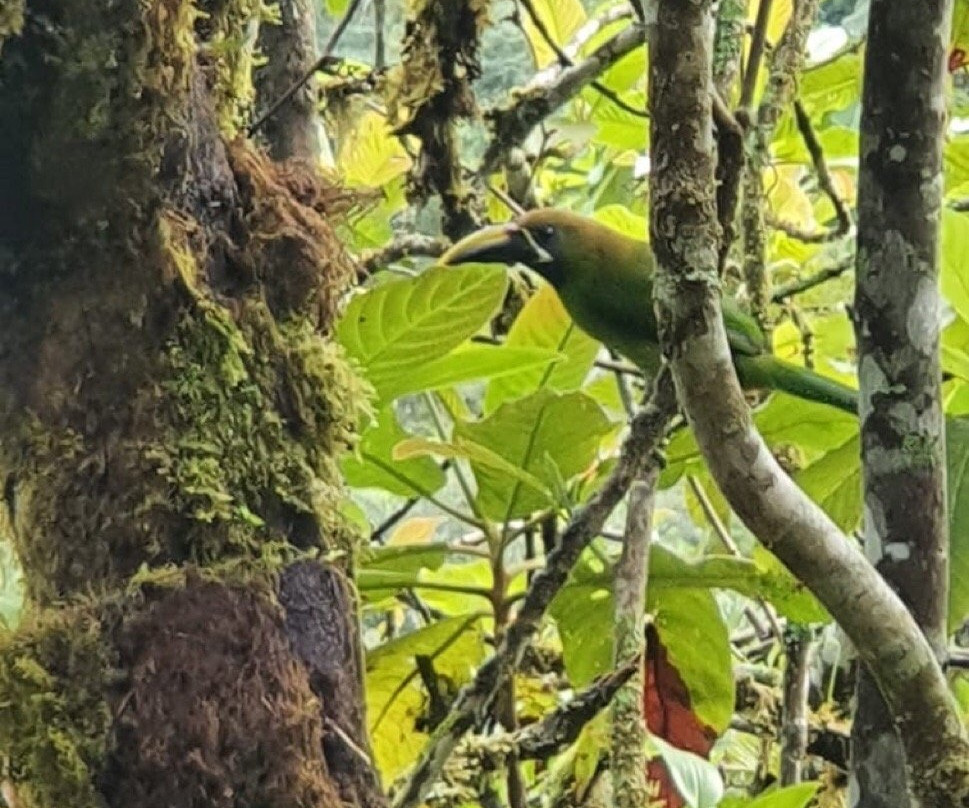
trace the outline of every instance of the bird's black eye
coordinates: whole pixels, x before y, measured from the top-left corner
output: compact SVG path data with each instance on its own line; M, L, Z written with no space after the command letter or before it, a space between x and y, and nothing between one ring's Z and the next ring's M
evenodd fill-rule
M547 241L554 237L555 233L555 229L553 225L546 225L541 228L540 234L543 240Z

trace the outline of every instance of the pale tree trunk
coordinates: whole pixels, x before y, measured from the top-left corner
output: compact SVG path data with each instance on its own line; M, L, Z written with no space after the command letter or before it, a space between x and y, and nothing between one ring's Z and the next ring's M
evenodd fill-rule
M338 297L354 272L332 230L342 197L311 174L272 162L229 134L239 131L250 96L248 55L233 46L253 24L251 3L237 2L29 0L21 26L0 24L0 471L6 512L31 605L18 631L0 641L0 744L6 760L4 794L31 808L373 806L384 801L366 754L356 622L347 569L312 560L322 549L350 557L359 537L344 517L336 457L354 438L362 391L338 349L327 337Z
M870 10L861 125L857 275L855 318L859 371L866 549L870 559L906 602L941 662L945 658L948 587L948 531L945 492L945 443L939 360L940 300L938 290L939 223L942 187L942 149L946 117L945 65L952 2L898 3L888 0L873 0ZM891 717L869 673L862 670L852 740L852 804L864 808L900 808L911 803L905 777L904 752Z
M710 3L660 0L657 29L650 50L652 172L651 177L651 242L657 258L656 304L665 354L669 357L677 390L707 464L730 505L747 526L816 595L851 638L878 685L899 728L913 790L924 806L944 808L969 806L969 741L934 650L901 600L823 512L801 492L779 466L754 427L733 370L720 311L717 277L718 233L716 217L711 105L712 24ZM915 72L921 62L914 58L907 68Z

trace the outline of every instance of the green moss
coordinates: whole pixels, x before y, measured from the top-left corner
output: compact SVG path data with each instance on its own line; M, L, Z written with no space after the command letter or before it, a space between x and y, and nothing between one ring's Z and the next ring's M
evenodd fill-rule
M255 90L252 78L253 68L260 62L254 40L248 33L257 30L256 25L278 23L278 7L263 0L211 0L202 4L206 18L203 28L203 51L216 67L213 87L220 130L228 137L234 137L243 130L252 110L255 98Z
M46 611L30 616L15 635L0 640L0 745L10 762L9 777L24 808L97 808L101 804L93 783L106 755L111 714L104 697L106 681L115 661L102 639L100 624L87 609Z
M168 352L166 379L161 383L167 410L167 437L149 450L160 472L170 484L175 509L192 517L197 526L217 527L213 530L195 530L192 542L196 559L204 562L258 547L268 540L287 538L298 546L325 546L349 549L357 542L353 531L341 514L344 493L337 465L338 456L353 443L360 407L366 396L337 346L324 340L299 320L279 328L263 302L251 300L234 316L211 300L198 300L195 311L184 319Z

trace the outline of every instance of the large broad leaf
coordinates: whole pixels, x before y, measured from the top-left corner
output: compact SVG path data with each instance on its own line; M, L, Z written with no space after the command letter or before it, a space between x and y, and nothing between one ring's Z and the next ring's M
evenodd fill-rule
M458 422L454 431L454 439L466 439L482 446L522 469L554 491L565 481L589 468L595 458L600 439L613 428L595 400L579 392L559 394L543 390L528 397L505 404L490 416L476 423ZM478 486L477 505L487 518L502 522L509 518L519 517L552 505L552 501L519 480L496 470L493 465L472 460L471 464Z
M532 6L546 32L556 45L562 47L567 44L572 36L585 21L587 15L580 0L533 0ZM540 68L546 67L557 60L557 55L545 37L533 23L530 15L524 13L524 30L532 50L536 65Z
M649 130L641 116L636 115L605 99L598 98L591 118L598 128L594 140L599 143L622 150L643 151L647 146ZM645 109L646 103L646 94L639 91L632 91L625 94L624 100L634 108Z
M819 459L797 473L795 478L799 486L822 508L841 530L848 532L857 528L862 513L860 449L860 437L856 434L842 445L828 452Z
M773 789L754 798L734 797L728 797L721 802L719 808L806 808L811 803L819 787L819 782L806 782L786 787Z
M429 361L405 374L391 374L381 388L381 395L386 399L422 391L434 391L451 387L457 384L490 378L498 378L525 373L540 373L563 358L561 354L543 348L483 345L470 343L463 345L446 355Z
M820 120L824 115L844 109L858 102L860 97L863 56L863 52L853 51L844 54L833 60L805 70L800 79L798 97L813 120Z
M723 730L733 711L733 685L727 632L709 587L716 586L700 576L678 582L666 575L672 564L654 566L654 559L665 555L675 558L667 549L653 546L646 607L656 614L656 627L669 656L688 690L693 710L703 723L718 732ZM610 576L587 560L576 567L569 582L554 599L549 611L555 620L563 643L563 655L569 678L579 688L612 667L613 605Z
M337 326L337 336L347 351L361 366L369 379L382 397L406 384L406 377L417 372L428 363L443 356L465 341L484 325L500 305L507 285L507 276L502 267L479 265L460 268L433 268L416 278L387 283L352 299Z
M394 136L384 116L372 111L366 111L357 120L348 138L343 145L337 158L342 180L351 186L381 188L407 171L410 165L410 160L399 139Z
M942 215L941 288L946 299L962 320L969 322L969 275L965 268L965 259L969 252L969 215L946 209Z
M477 615L465 615L441 621L383 645L366 654L366 690L369 727L378 769L388 783L392 781L413 764L428 736L417 727L425 712L429 700L418 671L416 658L420 656L429 658L443 690L454 695L459 687L470 679L474 668L487 653Z
M528 300L510 329L505 349L542 349L554 355L562 355L562 359L553 365L548 362L495 378L489 384L485 398L485 411L490 412L510 400L535 392L542 386L559 392L577 389L588 374L600 344L575 326L551 285L543 284L539 291Z
M679 588L662 592L654 603L655 625L667 652L669 663L676 669L688 688L693 711L701 722L719 733L725 730L733 713L734 703L734 686L728 633L713 595L709 590L694 588Z
M949 630L957 629L969 616L969 418L949 418L946 423L947 437L948 497L950 536L950 579Z
M349 485L360 488L380 488L399 496L412 496L416 493L415 488L404 482L403 477L419 486L422 490L432 494L445 484L445 474L430 457L421 457L400 461L394 459L392 454L394 446L412 436L400 427L392 406L387 406L378 411L376 423L364 432L358 452L355 456L345 456L341 462L344 477Z

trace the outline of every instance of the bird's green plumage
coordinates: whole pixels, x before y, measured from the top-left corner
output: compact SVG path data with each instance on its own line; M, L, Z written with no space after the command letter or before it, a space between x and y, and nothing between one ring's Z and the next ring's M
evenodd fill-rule
M655 261L648 243L628 237L591 219L553 208L528 212L513 223L474 233L456 244L442 257L442 264L478 262L524 263L553 285L571 317L580 328L646 370L654 371L659 363L658 331L652 300ZM731 300L725 299L722 305L725 328L738 375L744 387L775 389L852 412L857 412L857 391L811 371L771 356L769 343L755 321Z

